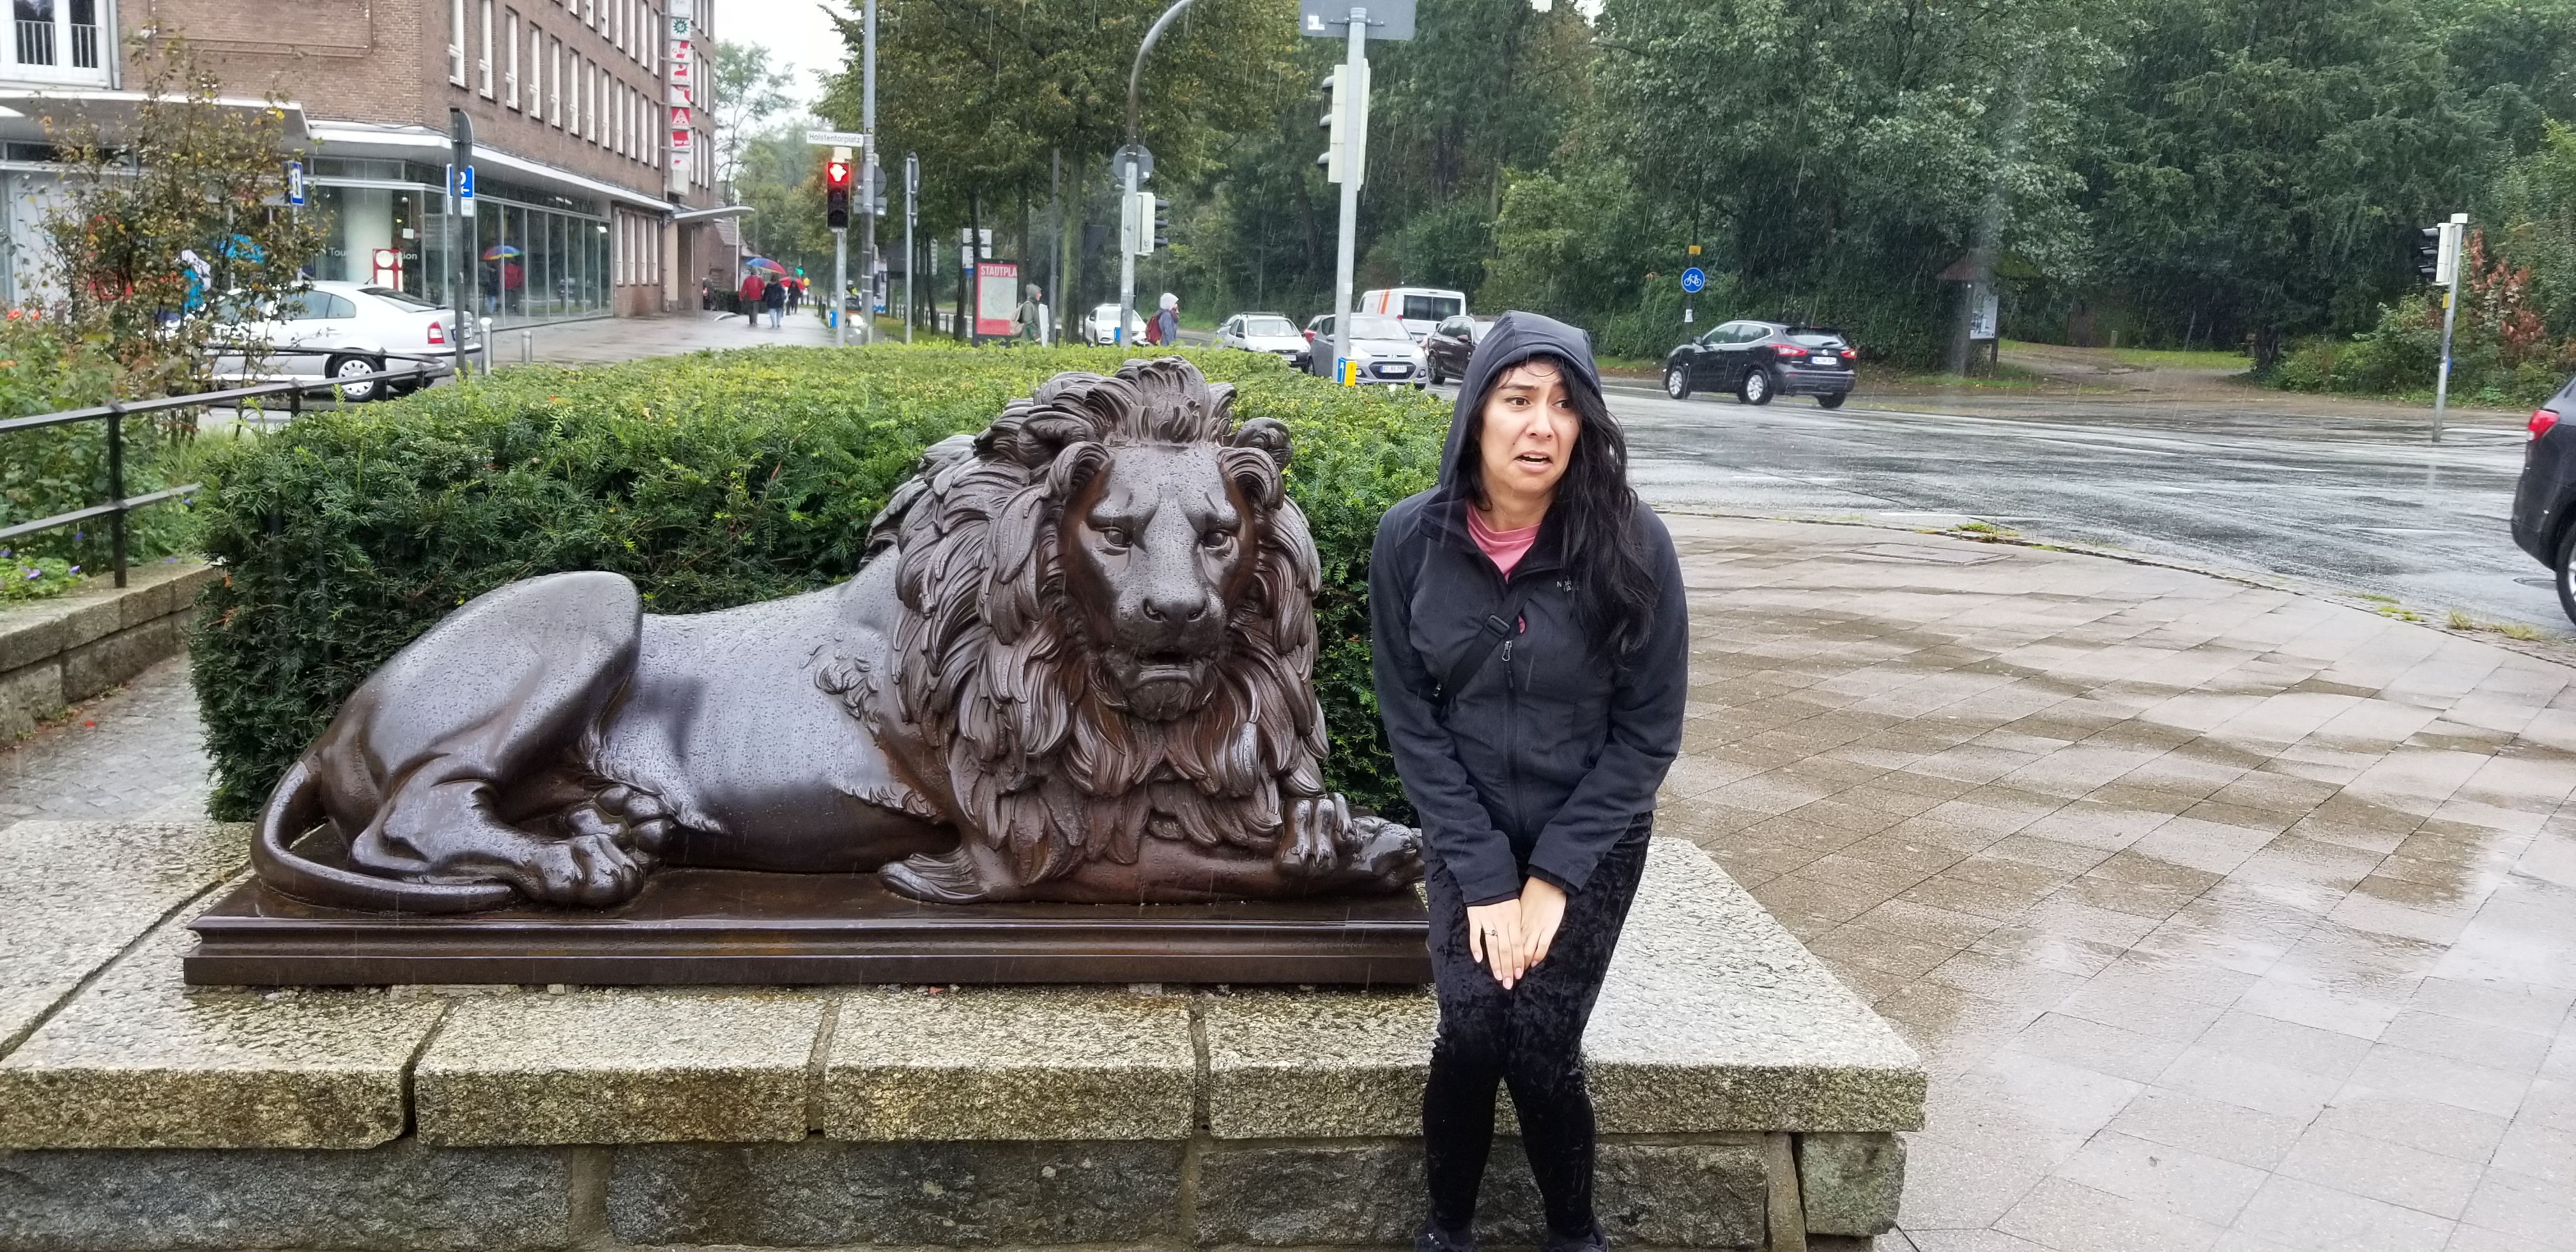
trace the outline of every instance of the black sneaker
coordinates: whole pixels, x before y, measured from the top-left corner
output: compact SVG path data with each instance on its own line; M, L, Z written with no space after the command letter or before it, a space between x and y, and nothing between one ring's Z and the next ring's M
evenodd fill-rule
M1436 1223L1426 1220L1413 1243L1414 1252L1475 1252L1475 1243L1472 1231L1452 1232L1441 1229Z
M1609 1244L1602 1228L1596 1220L1587 1232L1578 1236L1566 1236L1550 1231L1543 1245L1543 1252L1608 1252Z

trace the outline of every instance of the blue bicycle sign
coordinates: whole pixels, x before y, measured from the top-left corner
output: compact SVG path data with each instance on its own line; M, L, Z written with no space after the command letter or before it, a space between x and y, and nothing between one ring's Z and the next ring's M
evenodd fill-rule
M1695 266L1684 270L1680 277L1681 287L1685 292L1695 294L1703 290L1706 284L1706 276L1702 270Z

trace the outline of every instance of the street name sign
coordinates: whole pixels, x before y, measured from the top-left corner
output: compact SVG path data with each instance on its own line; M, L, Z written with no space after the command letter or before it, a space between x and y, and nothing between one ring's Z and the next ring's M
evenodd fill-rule
M1346 39L1351 11L1355 8L1365 10L1366 38L1370 40L1412 40L1415 34L1415 0L1365 0L1357 4L1350 0L1300 0L1299 31L1306 36Z

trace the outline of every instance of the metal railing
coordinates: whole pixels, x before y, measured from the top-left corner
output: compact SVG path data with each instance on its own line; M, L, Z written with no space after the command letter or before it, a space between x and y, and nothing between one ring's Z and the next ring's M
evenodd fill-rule
M454 356L406 356L398 354L375 354L405 365L358 376L314 381L297 379L93 407L0 420L0 435L90 421L106 422L108 450L108 502L0 528L0 542L104 517L110 521L115 587L127 586L126 515L135 510L201 490L202 483L190 483L131 497L125 496L124 417L198 407L218 407L275 396L286 396L292 416L304 412L306 393L326 392L332 408L344 407L342 386L386 381L418 379L423 384L455 374Z

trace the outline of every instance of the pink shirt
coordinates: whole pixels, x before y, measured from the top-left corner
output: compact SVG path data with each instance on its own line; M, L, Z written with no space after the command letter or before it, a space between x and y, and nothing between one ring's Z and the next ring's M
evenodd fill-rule
M1535 542L1541 527L1534 525L1523 529L1498 531L1488 526L1477 509L1470 507L1466 510L1470 535L1479 549L1493 561L1501 575L1506 578Z

